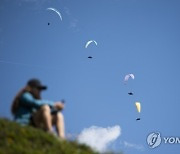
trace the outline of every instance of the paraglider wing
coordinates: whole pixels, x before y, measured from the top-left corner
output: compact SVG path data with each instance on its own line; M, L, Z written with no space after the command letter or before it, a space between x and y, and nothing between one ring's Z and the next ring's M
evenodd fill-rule
M87 42L85 46L86 49L89 45L89 44L93 42L92 40L91 40Z
M92 42L94 42L97 47L97 42L95 40L91 40L87 42L85 46L86 49Z
M135 102L135 106L136 106L138 112L140 113L141 111L141 106L140 102Z
M47 8L47 10L51 10L57 13L61 20L62 22L62 15L61 14L57 9L53 8Z
M93 41L96 45L97 47L97 43L94 39Z
M135 78L134 74L129 74L129 75L133 80Z
M127 74L124 79L124 82L127 82L129 79L130 78L134 79L135 78L134 74Z

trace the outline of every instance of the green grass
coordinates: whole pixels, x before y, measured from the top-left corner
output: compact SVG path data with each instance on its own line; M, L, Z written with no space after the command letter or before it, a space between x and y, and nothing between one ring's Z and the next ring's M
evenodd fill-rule
M56 138L56 137L41 130L28 126L21 126L18 124L14 122L10 121L6 119L0 119L0 154L98 154L95 152L89 147L85 145L79 144L73 141L61 141Z

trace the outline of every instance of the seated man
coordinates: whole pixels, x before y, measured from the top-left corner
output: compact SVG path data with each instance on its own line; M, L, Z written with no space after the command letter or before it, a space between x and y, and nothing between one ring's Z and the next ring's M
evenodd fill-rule
M60 111L64 108L64 103L62 102L55 102L44 100L41 99L41 95L42 90L46 90L47 88L46 86L42 85L40 81L37 79L32 79L30 80L29 80L26 86L18 93L13 101L11 109L12 113L14 116L14 120L19 123L23 125L32 125L36 127L41 128L46 131L48 132L52 132L53 130L52 126L55 125L57 132L57 134L60 138L64 139L65 138L64 127L64 119L63 115Z

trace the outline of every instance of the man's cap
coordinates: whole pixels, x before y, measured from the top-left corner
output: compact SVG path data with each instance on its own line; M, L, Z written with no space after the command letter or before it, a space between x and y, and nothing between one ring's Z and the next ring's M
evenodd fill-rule
M41 90L46 90L47 88L47 86L41 84L40 80L36 79L30 79L27 84L27 85L31 87L40 89Z

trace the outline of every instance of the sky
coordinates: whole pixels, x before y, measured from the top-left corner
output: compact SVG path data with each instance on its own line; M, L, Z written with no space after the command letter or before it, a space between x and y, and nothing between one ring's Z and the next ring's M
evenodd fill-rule
M28 80L32 78L36 78L40 79L42 83L48 86L48 90L42 93L43 99L57 101L62 99L66 99L66 106L63 112L65 119L67 136L78 136L85 132L101 130L107 134L113 130L117 131L115 137L105 141L107 148L116 151L122 151L126 154L161 154L168 153L179 154L180 148L180 144L167 144L163 143L154 149L150 148L146 141L148 135L152 132L159 132L162 137L180 137L179 111L180 107L179 83L180 73L180 63L179 59L180 55L180 1L175 0L77 0L0 0L0 86L0 117L5 117L12 119L10 108L13 98L20 89L25 86ZM125 75L133 72L135 79L130 79L126 85L123 83ZM50 7L56 8L62 14L62 22L56 13L46 9ZM136 101L141 102L142 110L139 114L134 106ZM85 43L90 40L95 40L98 45L92 43L85 49ZM133 92L134 96L129 96L127 92ZM94 57L90 60L88 56ZM135 120L140 117L140 121Z

